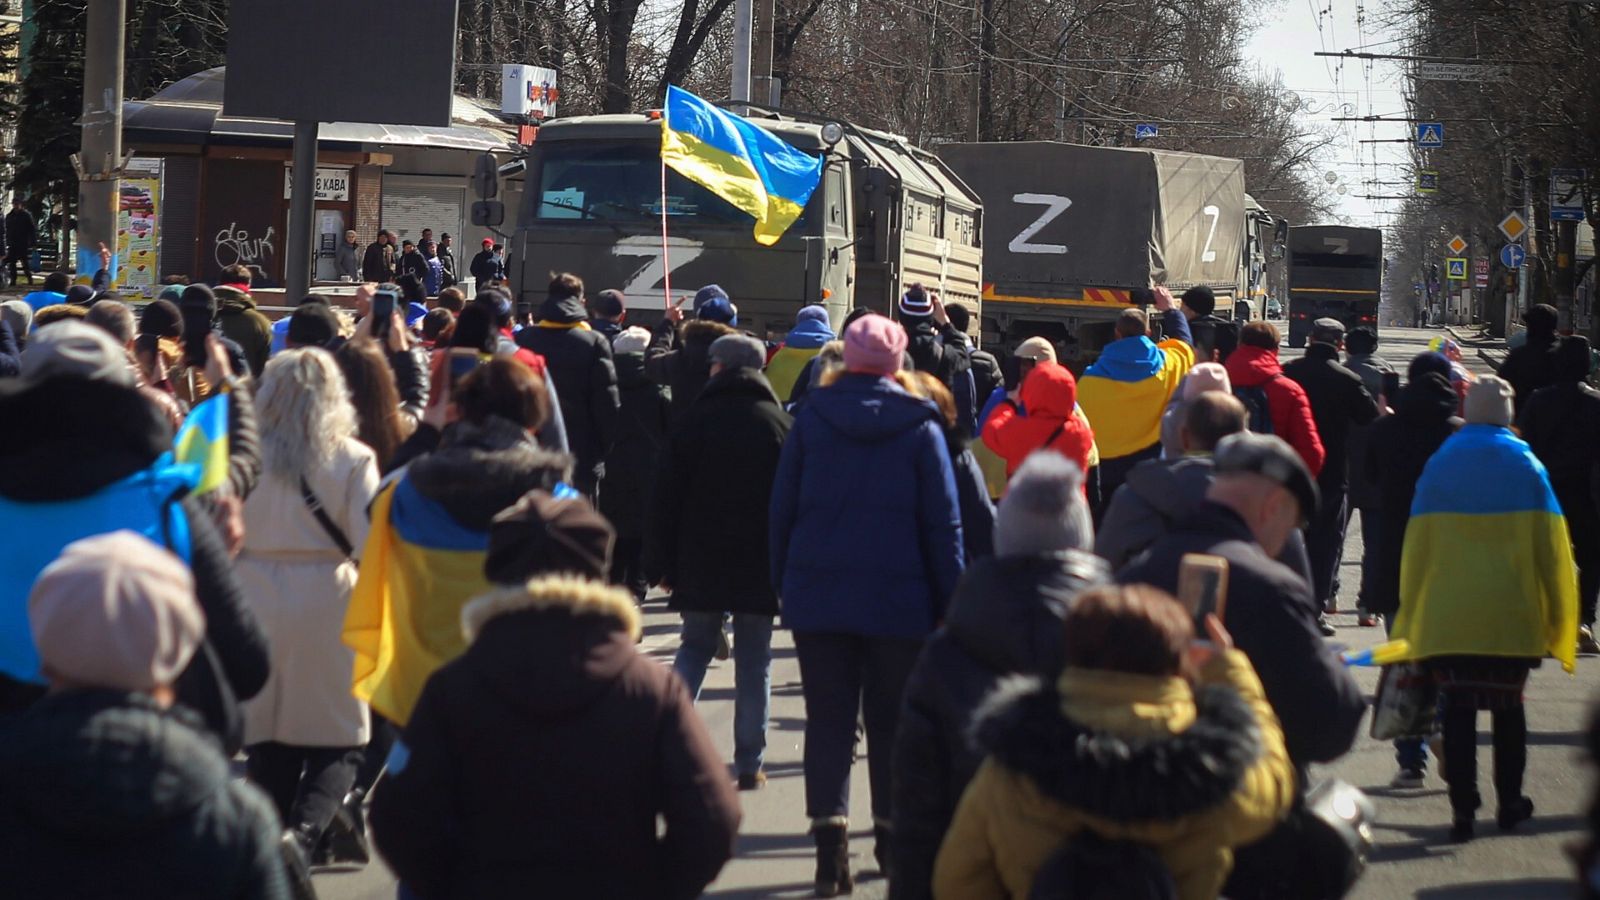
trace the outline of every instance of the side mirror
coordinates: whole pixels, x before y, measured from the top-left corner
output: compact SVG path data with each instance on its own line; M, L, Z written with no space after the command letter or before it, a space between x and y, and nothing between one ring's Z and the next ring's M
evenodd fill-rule
M503 202L491 200L481 200L473 203L471 207L471 222L476 227L484 227L493 228L503 224L505 217L505 207Z
M487 152L478 158L473 177L474 192L480 198L487 200L497 197L499 186L499 165L493 154Z

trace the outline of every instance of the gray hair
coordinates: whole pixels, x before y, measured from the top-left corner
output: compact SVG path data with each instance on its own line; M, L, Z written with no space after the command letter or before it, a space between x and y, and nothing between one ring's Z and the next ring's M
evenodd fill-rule
M1090 550L1094 541L1093 526L1084 493L1084 475L1077 464L1054 451L1044 450L1031 454L1012 477L997 510L994 541L996 556L1014 556L1053 553L1069 549Z
M759 371L765 363L765 347L758 339L740 334L730 334L718 338L710 344L709 355L712 362L720 364L726 369L754 369Z
M268 361L255 398L265 471L294 481L314 467L328 463L342 441L357 434L357 419L341 369L332 355L317 347L288 349Z

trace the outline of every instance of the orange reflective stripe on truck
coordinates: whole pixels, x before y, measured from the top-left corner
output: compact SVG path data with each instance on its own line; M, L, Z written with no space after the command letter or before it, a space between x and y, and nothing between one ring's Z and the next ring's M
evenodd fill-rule
M1064 306L1098 308L1127 306L1132 303L1130 291L1121 289L1099 288L1083 288L1081 298L1054 298L1005 295L996 293L993 284L985 284L982 296L983 302L1013 303L1050 306Z

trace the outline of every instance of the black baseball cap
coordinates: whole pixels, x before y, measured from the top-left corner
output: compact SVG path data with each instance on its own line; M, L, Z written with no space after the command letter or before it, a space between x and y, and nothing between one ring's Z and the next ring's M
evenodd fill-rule
M1305 463L1294 449L1279 437L1248 432L1229 435L1218 443L1213 456L1216 474L1254 474L1265 478L1288 490L1299 502L1302 522L1310 520L1315 514L1320 502L1320 495L1316 482Z
M315 301L303 303L291 314L286 336L289 343L298 346L326 347L338 335L340 324L337 316L329 305Z

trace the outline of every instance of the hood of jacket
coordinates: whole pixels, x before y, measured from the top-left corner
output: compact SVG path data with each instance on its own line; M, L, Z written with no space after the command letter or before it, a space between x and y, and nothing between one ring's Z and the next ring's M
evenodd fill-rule
M619 389L626 389L655 384L646 373L644 351L615 354L613 358L614 366L616 371Z
M1283 374L1281 364L1276 350L1245 345L1240 345L1229 357L1225 365L1232 387L1257 387Z
M736 329L724 324L707 320L691 320L684 325L682 333L682 342L687 347L698 348L703 354L710 344L722 336L737 333Z
M1141 381L1156 376L1165 366L1165 352L1146 336L1135 336L1116 340L1103 348L1097 360L1085 370L1085 375L1107 378L1114 381L1127 382Z
M1041 363L1031 371L1020 386L1019 398L1028 415L1051 419L1066 419L1071 417L1077 404L1077 380L1067 368L1057 364Z
M526 431L511 421L492 416L482 424L460 421L446 428L439 449L412 462L406 474L422 495L440 504L458 524L470 529L487 532L493 516L533 489L550 490L570 476L571 457L542 449Z
M469 648L461 663L483 681L486 689L514 708L542 717L566 714L592 704L638 656L634 643L642 623L631 598L605 586L577 579L543 579L545 589L533 593L520 587L495 591L470 601L462 610L463 629L469 637Z
M1053 678L1062 666L1062 623L1073 597L1083 589L1109 581L1111 573L1107 562L1092 554L1073 549L1051 554L979 558L962 576L945 616L944 628L971 656L993 671L1037 674Z
M806 409L852 440L873 443L889 440L930 421L942 423L940 413L932 401L916 397L906 392L896 384L876 375L847 373L831 386L808 394Z
M192 714L182 707L161 709L146 695L87 689L49 695L0 731L0 796L32 826L68 840L107 841L136 839L196 810L228 784L228 763Z
M1431 372L1411 381L1401 392L1396 404L1396 415L1400 420L1421 425L1435 425L1447 422L1456 415L1459 398L1451 384L1444 376Z
M159 409L134 387L84 379L55 377L36 382L15 378L0 380L0 422L27 423L24 427L0 427L0 494L17 501L37 502L82 498L147 467L172 446L173 430Z
M974 743L1007 769L1027 776L1044 796L1061 805L1115 823L1133 823L1171 820L1215 807L1235 791L1243 777L1261 753L1261 737L1250 708L1233 689L1217 686L1200 687L1193 693L1193 721L1187 728L1155 737L1133 738L1087 727L1063 715L1062 694L1036 677L1008 679L985 703L974 719ZM1109 707L1127 704L1127 697L1138 692L1130 682L1160 680L1096 671L1078 679L1072 702L1079 707L1107 707L1106 713L1139 714Z
M213 290L218 302L219 311L226 310L240 311L257 309L257 305L245 287L241 285L225 285L218 286Z
M589 323L592 329L606 338L608 342L612 342L624 330L624 326L619 322L597 318L590 318Z
M760 371L753 369L742 368L731 370L725 370L711 377L696 401L721 396L745 396L756 402L770 402L777 406L779 402L767 378Z
M1194 512L1204 501L1206 492L1211 484L1214 468L1213 459L1208 456L1188 456L1173 460L1161 460L1135 466L1126 477L1125 487L1169 521L1176 521Z
M835 333L828 322L809 319L799 322L789 331L783 343L787 347L804 350L819 349L827 342L836 338Z
M574 324L588 321L588 315L580 299L576 297L549 297L541 303L537 315L541 321L564 324Z

